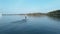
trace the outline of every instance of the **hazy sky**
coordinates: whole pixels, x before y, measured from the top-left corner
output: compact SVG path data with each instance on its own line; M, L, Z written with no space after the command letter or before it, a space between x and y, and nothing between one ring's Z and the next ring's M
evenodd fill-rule
M15 14L22 13L26 13L37 12L41 12L46 13L50 11L60 9L60 0L0 0L0 12L3 13L7 13L5 14L10 13L17 13Z

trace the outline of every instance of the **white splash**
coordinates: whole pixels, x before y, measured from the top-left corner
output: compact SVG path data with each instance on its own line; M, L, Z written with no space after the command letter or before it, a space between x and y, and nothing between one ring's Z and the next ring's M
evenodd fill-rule
M2 17L2 13L0 13L0 20Z
M0 18L2 15L2 13L0 13Z

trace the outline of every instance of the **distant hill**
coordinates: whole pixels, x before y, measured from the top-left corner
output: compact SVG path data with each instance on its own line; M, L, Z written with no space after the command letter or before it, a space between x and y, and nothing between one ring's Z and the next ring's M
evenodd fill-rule
M45 13L29 13L26 15L45 15Z
M48 15L53 16L60 16L60 10L54 10L56 11L49 12Z

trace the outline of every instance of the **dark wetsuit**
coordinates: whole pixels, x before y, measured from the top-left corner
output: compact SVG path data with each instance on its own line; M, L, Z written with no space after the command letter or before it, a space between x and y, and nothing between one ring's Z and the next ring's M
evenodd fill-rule
M26 19L27 19L26 15L25 18Z

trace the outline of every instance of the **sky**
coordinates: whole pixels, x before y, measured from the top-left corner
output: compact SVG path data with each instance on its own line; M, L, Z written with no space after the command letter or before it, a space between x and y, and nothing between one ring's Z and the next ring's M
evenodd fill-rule
M60 8L60 0L0 0L0 13L7 14L16 14L29 13L35 13L36 12L45 13L55 10L59 10Z

